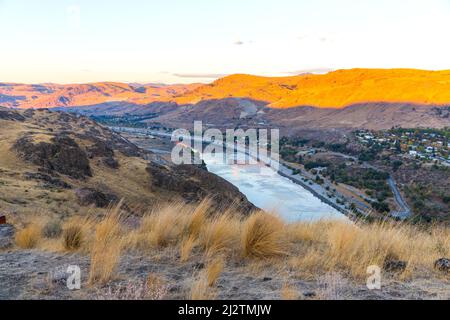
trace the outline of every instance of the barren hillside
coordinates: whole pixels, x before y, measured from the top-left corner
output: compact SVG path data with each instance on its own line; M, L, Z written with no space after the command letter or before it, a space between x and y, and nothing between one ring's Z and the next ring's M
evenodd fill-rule
M68 114L43 110L14 111L0 108L0 212L13 215L44 212L59 216L71 215L91 206L105 208L111 203L124 199L126 204L131 203L135 208L147 209L161 203L175 199L182 199L187 202L195 202L208 195L213 196L218 205L235 201L241 205L244 211L253 208L238 189L220 178L194 166L172 166L156 156L138 148L133 144L89 119Z

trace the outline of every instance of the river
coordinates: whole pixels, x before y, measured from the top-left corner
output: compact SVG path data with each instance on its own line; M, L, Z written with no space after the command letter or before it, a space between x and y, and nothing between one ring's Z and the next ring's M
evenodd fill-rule
M243 165L235 164L226 164L219 156L215 157L210 154L203 154L202 157L206 164L209 171L225 179L237 187L241 192L247 196L248 200L258 207L267 211L275 212L288 222L303 221L315 221L323 219L349 219L344 215L335 209L314 196L311 192L287 178L280 175L273 169L260 163L256 164L247 164Z
M281 175L272 168L262 163L241 165L224 163L223 159L220 155L202 154L202 158L206 164L209 171L225 179L234 185L256 206L267 211L271 211L278 214L287 222L304 221L315 221L323 219L332 219L349 220L344 214L324 202L300 185ZM170 138L172 134L158 132L144 129L118 128L111 128L118 132L150 134L157 136ZM238 152L238 157L245 157L244 153Z

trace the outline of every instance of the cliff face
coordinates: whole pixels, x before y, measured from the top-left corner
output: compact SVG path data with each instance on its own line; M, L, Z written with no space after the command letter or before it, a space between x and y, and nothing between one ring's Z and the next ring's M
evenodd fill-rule
M236 188L224 180L198 168L189 166L177 167L163 160L151 153L140 149L125 139L87 118L63 113L44 110L35 110L19 111L0 108L0 212L29 213L39 209L58 215L78 213L84 207L91 206L103 208L122 199L131 207L150 208L157 204L177 199L187 202L197 202L206 197L213 197L216 205L220 206L235 202L245 213L255 208Z

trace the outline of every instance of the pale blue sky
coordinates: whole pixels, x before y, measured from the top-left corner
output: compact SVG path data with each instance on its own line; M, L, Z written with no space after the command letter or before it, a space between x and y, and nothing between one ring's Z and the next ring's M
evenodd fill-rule
M305 71L360 67L402 67L432 69L450 69L450 0L272 0L47 0L0 0L0 26L1 34L0 59L0 82L58 82L63 83L105 81L146 82L209 82L219 75L235 73L248 73L264 75L288 75Z

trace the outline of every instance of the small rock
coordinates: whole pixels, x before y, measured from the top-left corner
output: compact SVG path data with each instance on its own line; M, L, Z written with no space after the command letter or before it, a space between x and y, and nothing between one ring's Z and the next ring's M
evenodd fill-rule
M314 292L304 292L303 295L304 297L309 298L313 298L317 296L318 295Z
M194 269L199 270L203 269L205 268L205 264L203 263L198 263L194 264Z
M434 266L436 270L444 272L450 272L450 259L446 258L440 258L442 259L438 259L435 263Z
M6 249L12 246L14 239L15 233L15 229L12 225L8 224L4 224L0 225L0 249Z
M406 269L407 263L404 261L392 259L386 259L385 263L384 264L383 269L388 272L393 272L400 273L404 271Z

